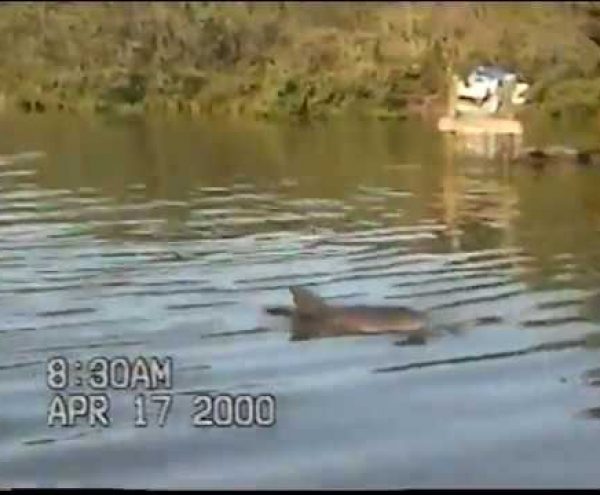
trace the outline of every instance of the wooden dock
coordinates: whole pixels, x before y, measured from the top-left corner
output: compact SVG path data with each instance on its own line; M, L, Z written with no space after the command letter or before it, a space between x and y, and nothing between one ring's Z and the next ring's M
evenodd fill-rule
M501 135L510 135L521 136L523 133L523 126L518 120L507 118L502 118L486 116L462 116L458 117L444 116L438 120L438 131L467 135L480 135L484 134Z

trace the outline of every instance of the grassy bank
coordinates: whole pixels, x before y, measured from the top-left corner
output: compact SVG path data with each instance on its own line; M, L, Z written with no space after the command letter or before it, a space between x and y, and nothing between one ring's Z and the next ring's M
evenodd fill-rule
M61 111L86 111L125 112L158 111L279 118L314 118L351 113L397 118L443 104L449 69L464 72L475 63L496 62L520 71L533 83L532 94L536 106L552 115L578 114L595 115L600 108L600 7L592 3L566 4L457 3L438 5L419 3L207 3L86 3L65 2L32 4L0 3L0 105L32 112Z

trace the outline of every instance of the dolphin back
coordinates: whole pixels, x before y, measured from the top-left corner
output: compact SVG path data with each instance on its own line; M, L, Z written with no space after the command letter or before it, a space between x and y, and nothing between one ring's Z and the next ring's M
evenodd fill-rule
M308 316L319 316L324 314L329 311L330 308L324 300L307 289L299 286L292 286L290 289L297 312L301 315Z

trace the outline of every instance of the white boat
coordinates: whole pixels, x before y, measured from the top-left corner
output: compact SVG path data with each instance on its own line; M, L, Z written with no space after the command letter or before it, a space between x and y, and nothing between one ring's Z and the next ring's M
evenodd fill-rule
M496 115L504 109L511 109L526 102L526 93L530 85L520 80L516 74L494 66L479 66L471 72L465 81L456 76L454 78L454 86L453 91L455 96L452 111L457 116L462 114L482 116L487 115Z

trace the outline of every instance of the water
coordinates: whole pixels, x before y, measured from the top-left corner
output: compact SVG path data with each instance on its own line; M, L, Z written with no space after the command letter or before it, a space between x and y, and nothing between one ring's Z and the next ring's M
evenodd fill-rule
M600 331L600 170L564 166L536 171L458 153L432 128L418 122L317 124L313 127L161 121L112 121L10 116L0 123L0 486L171 488L338 487L598 487ZM48 406L55 393L46 384L46 360L57 355L86 362L94 356L173 357L172 408L162 429L150 415L148 428L135 428L134 391L109 390L111 427L48 427ZM353 336L292 341L288 320L267 315L265 307L291 305L289 285L306 285L334 303L405 305L428 312L434 326L460 328L460 332L443 332L420 346L405 346L393 335ZM193 428L194 396L202 394L272 394L277 401L274 427ZM69 387L66 393L91 392L89 388Z

